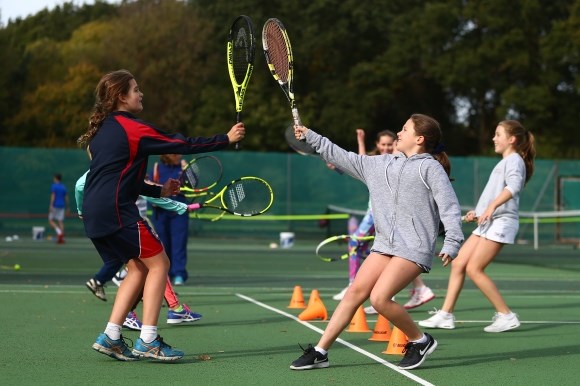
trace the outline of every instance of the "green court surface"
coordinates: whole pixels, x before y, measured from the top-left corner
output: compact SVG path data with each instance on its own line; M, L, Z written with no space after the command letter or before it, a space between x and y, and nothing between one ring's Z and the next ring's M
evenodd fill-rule
M307 240L299 234L294 248L270 250L269 243L278 240L214 239L189 238L189 269L191 276L186 286L177 288L180 299L204 317L199 321L186 326L165 324L166 308L161 309L160 333L169 344L186 352L184 359L171 364L152 361L119 362L92 350L91 345L106 325L116 288L111 282L106 288L108 302L99 301L83 284L99 269L101 261L88 239L70 238L65 245L21 239L13 242L0 241L0 292L1 314L0 383L4 385L131 385L144 384L227 385L409 385L578 385L580 377L580 251L568 246L544 247L537 252L527 245L508 246L488 270L512 309L519 314L522 326L514 331L497 334L485 333L482 328L490 322L494 309L468 279L455 312L457 323L456 330L430 330L440 345L419 369L402 371L395 368L401 356L383 354L387 343L368 340L372 333L343 332L329 353L330 368L310 371L291 371L288 364L302 353L298 344L316 343L327 322L317 321L302 323L295 319L301 310L287 308L295 285L301 285L306 303L311 289L317 289L330 315L338 303L331 298L347 284L347 262L325 263L315 257L314 250L318 240ZM410 311L416 321L429 317L428 311L442 305L449 270L436 263L432 272L423 278L438 296L432 302ZM136 340L138 332L124 331L125 337ZM373 328L377 316L367 316L368 327ZM409 295L401 292L396 299L404 303ZM12 269L15 263L22 267L18 272Z

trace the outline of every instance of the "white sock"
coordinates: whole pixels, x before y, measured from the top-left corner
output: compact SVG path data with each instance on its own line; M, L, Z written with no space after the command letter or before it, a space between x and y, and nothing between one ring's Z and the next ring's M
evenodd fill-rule
M420 292L424 291L427 287L425 286L420 286L422 287L418 287L414 288L415 291Z
M443 316L446 317L448 317L452 315L453 314L442 310L437 311Z
M428 340L427 336L424 333L423 335L420 339L412 341L414 343L426 343Z
M61 235L62 234L62 230L57 226L56 225L55 230L57 234L57 235Z
M119 340L121 336L121 331L122 327L123 326L108 322L104 332L110 339L115 340Z
M122 279L124 279L127 275L128 271L126 267L123 267L122 269L117 272L117 276Z
M157 338L157 326L142 325L140 336L141 339L146 343L150 343Z
M316 351L322 354L323 355L327 355L327 350L325 350L319 347L320 346L315 346L315 351Z

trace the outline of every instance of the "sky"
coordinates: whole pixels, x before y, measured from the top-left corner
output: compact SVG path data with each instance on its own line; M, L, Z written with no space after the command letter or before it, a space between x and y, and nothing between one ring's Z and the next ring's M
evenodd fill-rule
M24 18L28 16L33 15L46 8L50 10L54 9L57 5L61 5L64 3L70 3L70 0L0 0L0 20L1 24L6 25L9 19L15 19L19 17ZM95 0L72 0L73 3L77 5L88 4L93 4ZM118 0L107 0L107 2L118 2Z

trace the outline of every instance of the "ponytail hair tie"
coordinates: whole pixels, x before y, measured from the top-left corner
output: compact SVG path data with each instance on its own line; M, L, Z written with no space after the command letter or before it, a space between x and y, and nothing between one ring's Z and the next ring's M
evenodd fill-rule
M432 154L438 154L444 151L445 149L445 147L443 143L441 142L433 149Z

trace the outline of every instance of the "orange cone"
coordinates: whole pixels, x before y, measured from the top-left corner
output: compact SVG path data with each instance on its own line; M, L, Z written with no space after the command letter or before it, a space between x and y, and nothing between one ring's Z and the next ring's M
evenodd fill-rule
M368 326L364 309L361 304L357 310L350 323L349 328L345 331L350 332L369 332L371 331Z
M289 306L286 308L290 308L301 309L306 308L304 300L301 286L297 285L294 288L291 300Z
M382 352L385 354L398 355L403 355L403 350L405 346L408 342L408 338L400 329L395 326L392 331L391 337L386 350Z
M388 341L391 337L392 333L390 323L387 318L386 318L379 313L377 321L374 327L373 334L368 340L373 341Z
M327 311L319 295L319 290L313 289L310 296L308 304L305 310L300 313L298 317L301 321L312 320L317 319L326 320L328 316Z

